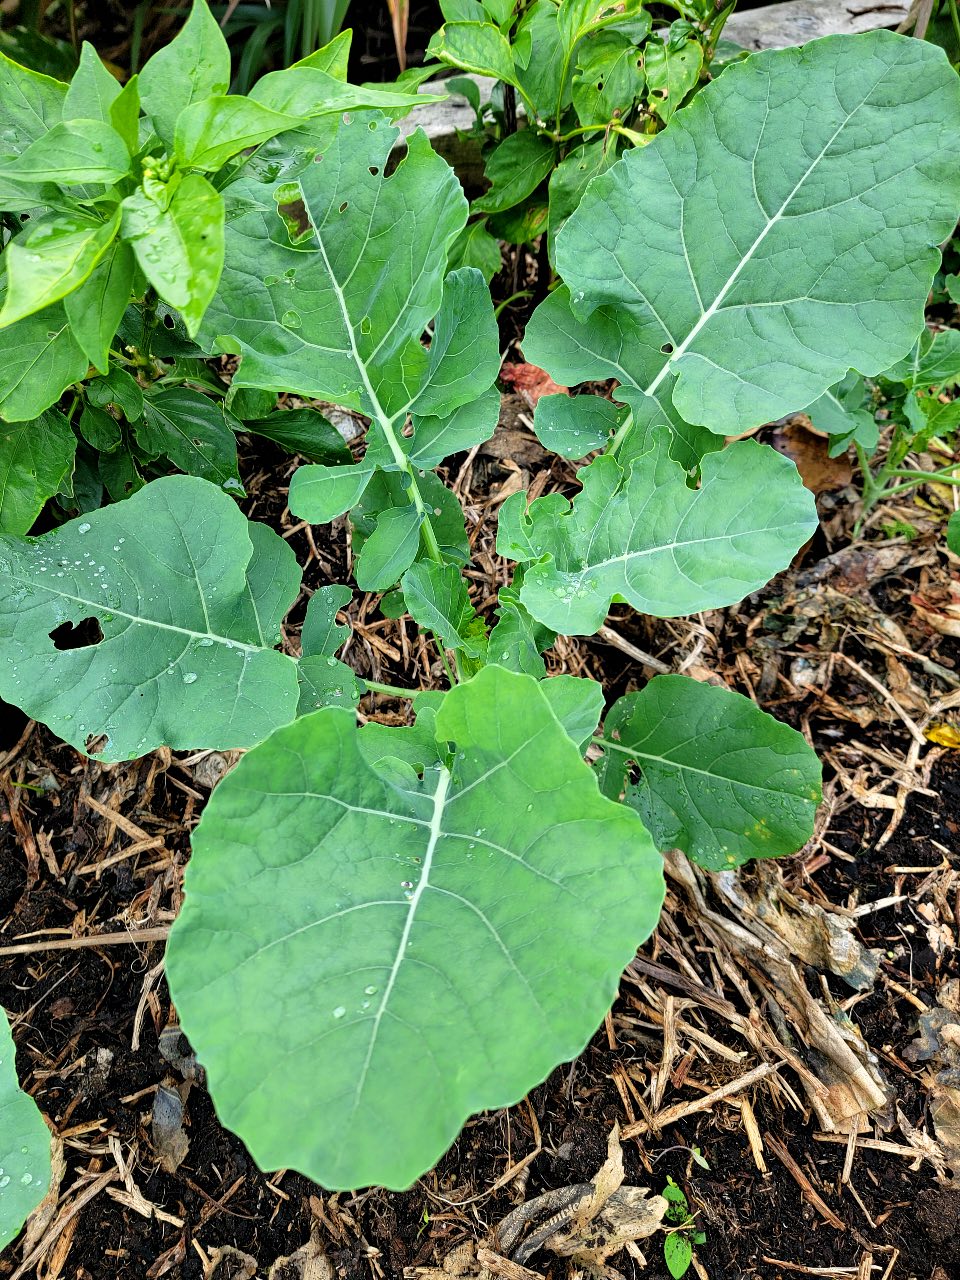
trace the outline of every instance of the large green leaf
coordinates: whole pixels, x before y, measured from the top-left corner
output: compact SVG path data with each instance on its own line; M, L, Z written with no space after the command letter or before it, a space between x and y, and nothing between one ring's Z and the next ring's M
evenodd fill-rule
M10 422L34 419L56 402L67 387L82 378L88 369L87 357L72 334L62 304L58 303L0 330L0 417Z
M613 456L605 454L577 474L584 487L571 504L558 493L535 500L525 513L525 494L512 495L501 510L497 544L500 554L528 564L519 598L534 617L560 634L593 634L602 623L615 595L636 609L659 617L673 617L730 604L759 588L784 567L818 526L813 495L803 486L793 463L767 446L747 440L704 458L700 488L689 488L685 471L669 457L669 436L657 430L652 449L622 470Z
M195 336L208 305L218 286L224 259L224 205L219 193L202 174L190 173L176 186L168 200L158 201L143 186L123 200L123 235L131 243L143 273L165 301L181 312L191 337Z
M0 1009L0 1251L13 1240L26 1218L45 1196L51 1180L50 1134L33 1099L20 1090L16 1070L14 1044L6 1014Z
M204 480L184 476L159 479L128 498L34 539L0 538L0 693L81 750L102 734L109 739L99 752L104 761L131 758L164 744L177 748L250 746L295 715L297 696L296 662L278 652L280 621L297 594L301 574L286 543L265 526L248 522L230 497Z
M188 19L174 39L154 53L139 74L139 91L145 112L151 117L158 134L168 143L172 143L176 123L180 113L196 101L227 92L231 73L230 52L219 25L204 0L194 0Z
M0 425L0 533L19 535L27 533L47 500L56 494L72 471L77 442L68 422L58 411L50 409L34 421Z
M649 397L666 396L683 419L731 435L811 403L851 367L875 375L905 353L922 325L923 307L939 257L936 246L950 235L960 210L960 83L941 50L920 41L879 31L852 37L829 37L798 48L754 54L705 87L648 146L632 150L593 183L557 238L557 266L569 290L569 307L589 349L598 325L609 350L628 352L631 382ZM533 324L524 343L525 354L561 381L552 347ZM550 298L551 332L556 337L558 299ZM608 377L609 358L585 377Z
M61 120L64 102L68 89L66 84L24 67L0 52L0 153L7 155L18 155Z
M637 809L660 849L679 847L697 862L717 871L756 858L795 853L812 834L816 807L821 798L819 761L800 733L760 710L752 701L732 691L703 684L686 676L656 676L639 692L620 698L606 715L603 732L602 790L614 800L626 789L626 801ZM639 769L641 779L635 784L627 780L631 763Z
M262 1168L293 1167L330 1188L407 1187L441 1155L471 1112L513 1104L554 1067L578 1054L611 1004L622 967L656 924L663 893L662 868L647 831L633 812L604 798L536 681L490 666L446 694L435 716L435 740L421 780L402 757L410 731L377 726L372 764L352 713L326 709L298 721L249 754L216 791L194 836L184 907L167 947L167 973L182 1024L205 1066L219 1116L240 1134Z
M295 392L355 408L372 419L365 458L360 467L302 467L290 487L290 510L317 523L332 519L358 500L375 468L406 473L398 504L415 506L420 528L432 516L420 492L426 489L414 469L438 463L446 453L490 437L497 423L496 395L489 394L500 364L498 332L489 293L481 273L469 267L447 274L447 252L466 221L467 205L455 176L418 131L409 141L407 156L390 177L385 176L390 150L398 134L378 113L344 115L330 139L321 142L307 129L285 135L290 150L283 163L262 166L227 186L227 257L220 288L206 315L198 340L208 348L237 352L242 358L233 385ZM433 335L428 349L421 338L433 320ZM414 431L411 439L402 430L412 414ZM404 533L411 533L413 516L404 518Z
M238 472L236 433L242 425L221 402L188 387L170 387L145 396L144 419L134 427L138 444L151 456L164 455L184 472L204 478L235 494L244 493Z
M284 172L241 177L225 189L229 232L223 279L202 326L200 344L242 355L236 385L288 390L340 403L376 417L377 411L404 412L420 392L428 358L419 338L440 309L448 246L466 221L466 202L452 171L418 132L410 140L408 155L389 178L384 173L397 132L380 115L356 113L340 125L332 143L314 156L303 141Z
M111 111L114 103L121 93L121 86L101 60L92 44L84 40L82 45L79 66L71 81L63 107L63 115L68 120L78 119L99 120L109 124L113 123Z
M120 225L120 210L116 207L107 221L76 214L55 214L34 223L26 234L15 238L8 246L3 256L7 272L7 289L0 317L0 326L6 326L58 301L78 287L88 278L115 238Z
M113 184L125 177L130 169L130 156L122 137L108 123L92 120L73 120L55 125L12 160L0 159L0 174L19 183L43 184L53 182L68 186L96 183Z

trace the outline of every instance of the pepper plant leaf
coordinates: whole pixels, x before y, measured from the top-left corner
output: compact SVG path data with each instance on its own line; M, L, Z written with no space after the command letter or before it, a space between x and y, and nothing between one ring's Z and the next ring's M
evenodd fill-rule
M67 387L84 376L88 368L87 358L71 331L62 303L57 303L0 330L0 416L8 421L22 421L36 418L56 402Z
M39 220L23 235L11 241L3 255L7 273L7 290L0 316L0 326L6 326L61 299L78 287L88 278L115 238L120 226L120 211L117 207L106 220L75 214L56 214Z
M64 102L63 113L67 120L76 119L99 120L109 124L113 123L111 113L113 105L121 93L121 85L102 62L93 45L83 40L78 68L71 80Z
M128 243L115 240L84 282L65 297L64 306L73 338L90 362L102 373L108 372L110 348L130 299L134 276L135 256Z
M231 67L229 48L218 23L211 13L205 0L194 0L189 17L174 39L154 53L139 73L139 90L144 110L151 118L158 134L168 144L173 142L176 123L180 114L194 102L215 95L226 94L230 79Z
M612 455L603 455L577 474L584 488L571 503L557 493L535 500L525 513L525 494L512 495L504 504L499 523L497 546L499 553L526 564L519 599L537 620L563 634L593 634L601 625L615 595L640 611L660 617L676 617L737 602L783 569L818 526L814 496L804 487L793 463L770 448L751 441L738 442L703 459L701 487L690 489L685 471L669 457L669 435L662 430L655 433L653 447L623 470Z
M337 428L317 410L309 407L274 412L265 417L244 420L242 429L272 440L288 452L302 455L311 461L333 467L351 463L352 456Z
M307 118L355 110L376 109L400 115L414 107L445 100L446 95L436 95L396 92L369 86L356 86L347 84L321 66L301 64L265 75L254 85L249 96L250 101L276 111Z
M733 435L811 403L852 367L869 376L887 368L908 350L923 322L923 308L939 258L937 246L950 235L960 210L960 83L940 48L884 31L850 37L831 37L796 48L757 53L711 82L647 146L630 150L592 185L557 237L557 267L569 290L569 306L586 335L602 329L608 347L630 347L631 380L647 398L667 394L682 420ZM525 355L562 381L547 349L540 351L535 323L524 342ZM560 303L552 298L542 305L555 312Z
M0 1250L4 1249L16 1236L28 1215L37 1207L49 1188L51 1173L50 1133L35 1102L19 1086L15 1061L15 1047L6 1013L0 1008L0 1168L3 1172L0 1176Z
M425 55L428 59L432 57L465 71L493 77L514 86L518 83L513 51L508 41L493 24L474 21L452 21L444 24L431 38Z
M23 66L0 52L0 152L4 155L19 155L31 144L61 121L68 86L60 81Z
M181 312L190 337L195 337L206 309L218 286L224 259L224 207L221 195L203 175L189 172L166 199L159 201L142 186L123 201L122 233L132 246L143 273L165 301Z
M656 924L663 896L662 862L637 814L604 798L537 681L489 666L445 695L435 714L435 745L421 777L400 759L410 731L379 726L373 764L365 755L353 713L324 709L282 729L245 758L217 789L195 833L184 906L167 947L167 974L182 1024L204 1063L220 1118L242 1136L261 1168L294 1167L328 1188L407 1187L437 1160L471 1112L513 1104L554 1067L579 1053L609 1008L623 966Z
M181 113L176 122L174 144L175 153L183 167L215 172L232 156L246 148L251 147L303 123L303 116L279 112L241 95L217 95L195 101Z
M297 698L296 663L276 650L281 619L297 594L301 575L289 547L267 527L247 521L230 497L201 478L178 476L156 480L126 500L90 513L36 539L0 538L0 696L15 702L81 751L101 735L108 736L99 758L109 761L130 758L165 744L175 748L248 747L294 716Z
M626 802L636 808L660 849L679 847L694 861L715 871L758 858L794 853L812 836L815 811L821 797L821 766L802 734L759 709L751 700L733 691L707 685L685 676L663 675L653 678L642 691L621 697L606 715L602 735L601 789L613 799L625 792ZM628 780L631 763L641 776L636 784Z
M77 442L66 418L55 409L49 409L34 421L0 425L0 532L15 535L26 534L39 514L45 502L59 491L72 472Z
M52 182L67 186L95 183L114 184L126 176L130 168L130 156L125 143L118 133L106 122L94 120L72 120L54 125L13 160L0 159L0 176L8 177L18 183L44 184Z
M168 387L148 394L143 401L144 418L133 427L138 445L150 456L165 456L184 472L212 481L229 492L242 496L243 489L238 472L237 446L235 432L242 429L242 425L221 402L188 387Z

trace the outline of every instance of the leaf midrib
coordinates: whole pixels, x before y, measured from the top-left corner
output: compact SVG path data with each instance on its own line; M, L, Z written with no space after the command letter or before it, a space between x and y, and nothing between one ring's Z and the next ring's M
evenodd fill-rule
M890 67L884 67L883 71L854 109L847 114L798 180L774 215L768 219L760 233L738 263L710 305L703 313L686 337L671 354L654 379L643 393L651 397L666 376L675 370L676 363L687 351L705 325L721 310L723 302L738 279L774 227L781 221L786 210L838 137L847 127L854 116L865 104L888 73ZM750 166L753 172L756 161L755 156ZM694 287L699 295L699 286L695 283Z

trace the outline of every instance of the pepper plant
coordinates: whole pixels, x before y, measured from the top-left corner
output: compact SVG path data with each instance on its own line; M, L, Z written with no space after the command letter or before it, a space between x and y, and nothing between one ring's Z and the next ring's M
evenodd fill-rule
M489 279L500 267L499 239L513 243L533 242L544 231L552 260L555 237L594 177L610 168L626 147L646 144L708 77L745 52L726 40L718 50L722 29L735 3L714 4L714 0L677 0L669 5L678 15L667 31L654 31L650 12L640 0L612 4L605 0L539 0L527 6L509 0L444 0L441 7L445 21L426 51L448 66L495 78L497 84L491 100L482 107L478 86L468 78L453 78L447 88L465 94L477 113L473 135L483 143L489 189L472 203L472 218L453 249L456 262L479 267ZM517 101L522 109L525 127L517 129Z
M183 29L122 88L89 44L84 44L78 70L68 85L19 65L0 53L0 268L0 531L26 533L46 501L58 493L68 514L99 506L104 489L111 498L126 497L150 477L175 467L242 494L236 455L237 409L268 435L297 436L309 453L344 452L335 432L315 414L263 423L275 400L254 397L224 406L225 386L197 360L205 353L192 341L220 281L227 237L224 194L254 157L262 164L274 138L304 132L318 148L346 108L377 106L397 114L428 98L345 84L347 43L341 40L290 68L261 78L248 96L229 95L230 51L204 0L196 0Z
M589 395L541 399L534 426L546 447L583 463L576 496L509 497L499 518L498 553L516 566L491 625L477 612L462 571L470 553L459 505L436 468L495 432L499 353L491 299L479 270L447 267L469 209L453 173L417 133L393 174L385 170L397 132L380 112L345 112L323 137L302 125L223 188L227 230L222 278L195 334L201 349L236 356L235 393L289 390L348 406L370 422L359 460L302 465L288 490L292 514L319 525L350 512L358 588L383 593L437 639L451 666L448 690L402 691L360 679L338 658L349 586L331 583L310 597L297 660L278 650L281 623L301 585L292 551L270 528L247 520L224 488L190 475L157 478L127 499L38 537L0 541L0 691L79 748L115 761L156 747L252 747L211 797L194 837L184 908L168 942L167 976L184 1027L202 1058L219 1113L264 1167L295 1167L330 1188L406 1187L439 1158L472 1111L510 1104L584 1046L614 997L621 970L656 924L663 894L661 851L676 847L712 871L797 850L812 833L820 766L802 736L734 692L664 675L607 707L597 682L547 674L543 655L558 634L592 635L614 601L662 618L733 604L783 570L816 528L815 507L792 462L757 440L725 440L816 400L850 370L872 377L909 353L922 328L925 297L960 208L960 85L940 50L883 32L751 56L705 87L646 147L631 150L594 181L556 239L560 285L535 312L523 350L562 384L617 380L613 400ZM369 688L411 698L412 724L357 724L353 707ZM84 624L88 640L67 650L55 638Z

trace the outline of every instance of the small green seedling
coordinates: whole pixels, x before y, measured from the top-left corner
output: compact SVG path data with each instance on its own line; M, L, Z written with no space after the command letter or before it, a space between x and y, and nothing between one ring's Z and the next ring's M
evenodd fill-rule
M696 1228L695 1214L691 1213L685 1193L670 1177L662 1192L663 1197L669 1202L664 1221L669 1225L664 1242L664 1259L671 1276L678 1280L685 1275L692 1262L694 1246L706 1243L706 1233Z

